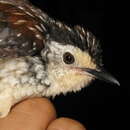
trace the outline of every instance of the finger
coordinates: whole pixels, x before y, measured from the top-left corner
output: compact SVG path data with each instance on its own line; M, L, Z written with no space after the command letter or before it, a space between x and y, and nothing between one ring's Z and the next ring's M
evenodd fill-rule
M47 129L48 130L86 130L84 126L80 123L77 121L67 118L61 118L54 120L49 126Z
M50 101L44 98L33 98L24 101L16 105L12 110L8 116L2 119L0 119L0 130L45 130L50 122L56 118L56 113L54 107Z

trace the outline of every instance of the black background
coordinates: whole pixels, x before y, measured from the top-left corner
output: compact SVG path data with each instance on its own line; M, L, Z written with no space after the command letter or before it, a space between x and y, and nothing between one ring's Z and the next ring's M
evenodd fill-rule
M89 28L97 37L101 42L103 50L103 59L104 67L116 77L120 82L121 86L117 86L105 83L97 80L90 85L90 86L75 94L73 93L69 93L65 96L61 95L56 97L52 102L53 102L56 108L59 117L69 117L77 120L84 124L88 130L107 129L116 129L121 126L123 121L128 117L128 103L129 105L128 99L129 89L125 86L124 82L128 81L128 78L125 74L123 77L122 68L123 68L122 63L126 65L125 67L127 68L127 63L124 63L125 59L122 54L124 52L123 48L121 49L123 43L119 43L121 35L116 35L117 31L121 31L120 28L123 25L118 25L116 18L118 13L116 11L117 4L113 7L112 3L108 8L108 13L106 13L104 4L104 0L31 0L32 3L42 9L48 14L52 17L61 21L63 21L69 25L77 25L77 24L81 25L85 28Z

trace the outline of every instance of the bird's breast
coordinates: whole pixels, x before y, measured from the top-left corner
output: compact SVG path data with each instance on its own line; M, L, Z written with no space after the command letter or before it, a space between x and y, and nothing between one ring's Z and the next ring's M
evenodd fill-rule
M0 59L0 90L9 87L15 88L20 87L25 87L23 86L30 87L43 86L44 88L44 81L46 77L46 72L45 74L44 66L38 59L38 58L26 57L22 57L20 58L16 58L12 59L6 58L8 59Z

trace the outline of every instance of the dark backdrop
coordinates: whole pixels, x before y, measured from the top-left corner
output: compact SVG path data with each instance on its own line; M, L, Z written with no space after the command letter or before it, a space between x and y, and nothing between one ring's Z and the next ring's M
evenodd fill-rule
M103 50L103 59L104 67L116 77L120 81L121 85L120 87L102 82L97 80L90 85L90 86L75 94L74 93L70 93L65 96L61 95L56 97L52 102L53 102L56 108L59 117L63 116L72 118L77 120L84 124L89 130L95 130L103 128L105 130L109 128L116 130L124 118L121 118L122 115L127 114L123 111L122 106L127 109L126 102L128 102L124 99L128 97L128 89L124 85L122 90L121 66L121 56L120 46L117 40L119 37L115 35L116 31L115 27L117 24L114 20L116 19L113 11L106 15L107 24L104 20L104 0L32 0L30 1L50 15L50 16L65 22L70 25L79 24L86 28L89 28L97 37L101 42ZM111 6L110 4L108 11L111 11ZM123 79L127 81L127 78ZM127 92L125 95L124 92Z

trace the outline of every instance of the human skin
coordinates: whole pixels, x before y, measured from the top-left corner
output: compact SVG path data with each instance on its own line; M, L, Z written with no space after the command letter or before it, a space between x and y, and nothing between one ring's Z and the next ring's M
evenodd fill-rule
M13 107L11 111L7 117L3 118L0 119L0 130L86 130L84 126L80 123L77 121L67 118L63 117L59 118L56 118L56 111L53 105L48 99L44 98L31 98L33 99L28 99L21 102Z

